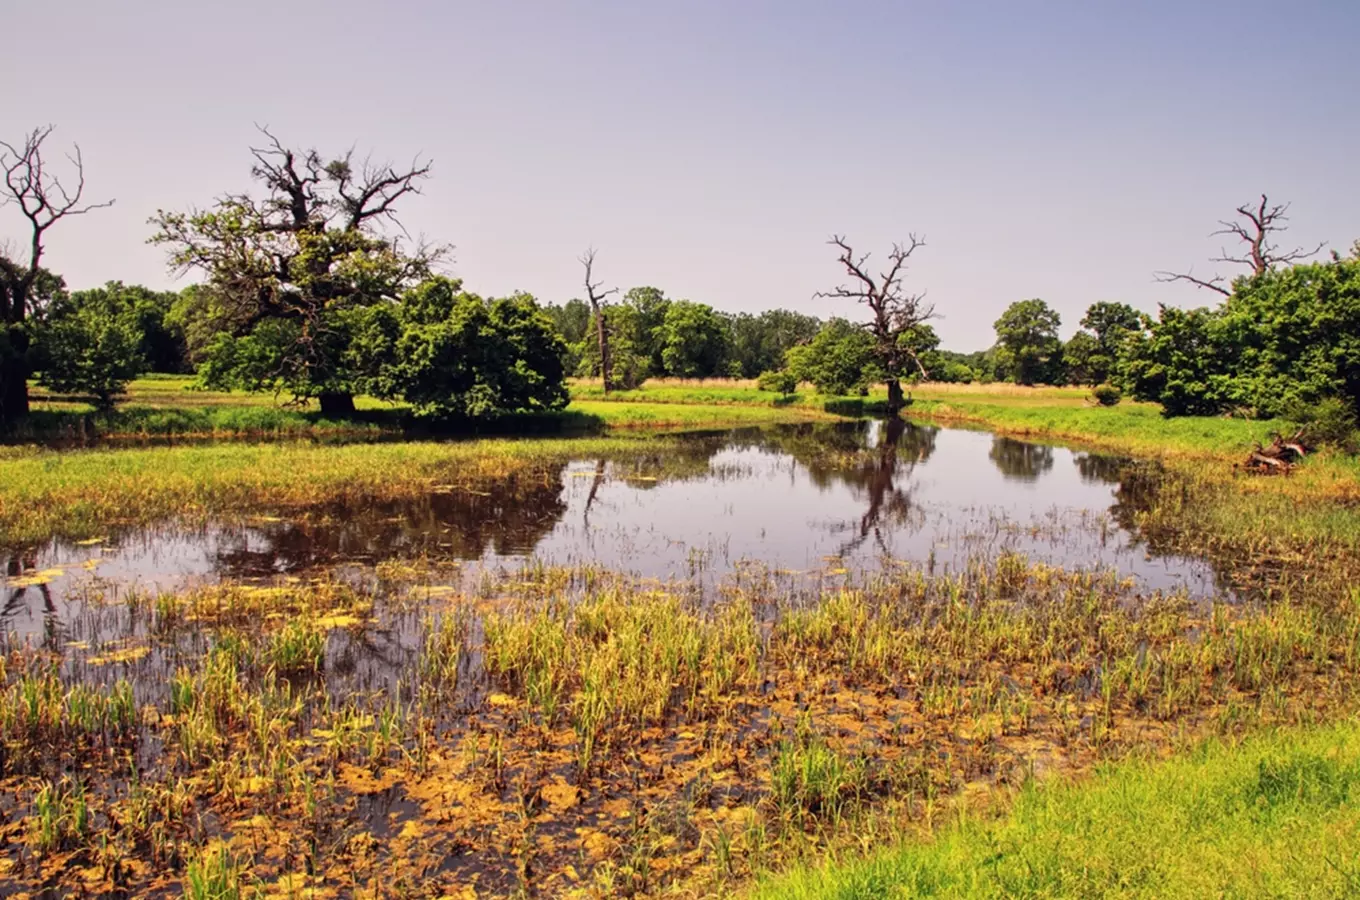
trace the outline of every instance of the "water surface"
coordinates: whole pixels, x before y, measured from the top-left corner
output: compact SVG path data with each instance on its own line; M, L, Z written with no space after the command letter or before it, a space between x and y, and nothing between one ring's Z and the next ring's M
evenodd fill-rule
M222 520L189 529L172 523L114 530L98 545L55 540L8 556L9 575L60 568L62 575L41 586L7 586L2 615L9 630L33 634L64 616L66 602L90 592L162 591L213 578L268 579L344 564L367 566L392 558L456 559L475 566L512 567L531 559L557 564L591 564L657 578L690 577L712 585L747 564L759 563L786 576L825 579L828 574L915 561L942 571L957 570L972 559L1011 551L1067 568L1114 568L1148 588L1207 595L1215 590L1214 570L1203 560L1152 554L1131 528L1140 470L1131 461L970 430L906 423L855 422L738 430L690 436L673 453L645 449L623 460L578 459L546 467L480 491L452 490L409 501L329 507L288 518L264 515Z

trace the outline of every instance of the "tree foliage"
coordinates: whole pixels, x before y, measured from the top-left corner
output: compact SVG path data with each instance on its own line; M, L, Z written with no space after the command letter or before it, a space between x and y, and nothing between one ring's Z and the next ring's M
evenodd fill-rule
M1217 315L1207 308L1187 310L1162 305L1158 320L1148 331L1131 340L1121 367L1121 377L1138 400L1159 402L1168 416L1218 414L1230 403L1227 382L1230 364L1218 354Z
M1057 382L1061 376L1062 344L1058 336L1060 316L1042 300L1038 298L1013 302L994 324L1000 350L1004 352L1004 367L1011 381L1025 385Z
M352 412L352 396L358 388L349 348L356 309L395 302L404 291L427 279L448 248L418 243L409 249L383 227L401 228L396 218L398 201L417 193L430 165L419 161L404 171L355 159L352 151L327 159L317 151L288 149L266 130L267 145L253 149L251 176L262 188L261 197L243 193L223 195L211 208L183 213L161 211L151 220L158 230L151 240L168 248L173 269L200 272L207 280L184 315L204 322L188 333L213 335L201 354L207 359L208 381L215 386L286 390L301 398L320 396L324 412Z
M729 344L730 338L726 321L710 305L682 300L669 303L657 334L662 362L667 375L682 378L713 377L728 375Z
M1131 343L1122 367L1123 376L1137 398L1162 403L1168 415L1213 414L1229 411L1261 417L1280 416L1335 396L1360 411L1360 260L1355 255L1271 270L1237 281L1232 295L1218 308L1183 311L1165 307L1147 332Z
M1090 306L1081 321L1081 326L1089 331L1078 331L1064 349L1064 360L1068 368L1068 380L1072 383L1093 385L1108 382L1114 374L1128 338L1145 330L1149 322L1148 317L1127 304L1108 302L1097 302ZM1093 338L1095 343L1091 344L1088 338Z
M124 289L116 283L105 288L73 294L69 299L55 304L44 313L38 330L37 355L42 362L38 378L40 384L57 393L90 396L101 409L111 408L128 383L146 370L149 363L142 347L146 333L137 294Z
M822 323L815 317L783 309L771 309L756 315L741 313L730 318L731 345L731 357L737 364L743 377L756 377L764 372L782 368L786 352L797 345L811 341L819 331Z
M399 305L376 307L363 311L354 328L354 349L366 361L365 386L377 397L406 400L419 415L447 419L492 417L512 412L561 409L567 401L562 364L563 342L530 294L488 300L463 290L461 281L436 276L406 293Z
M862 328L840 318L834 318L827 322L810 343L791 348L786 357L788 371L800 382L811 382L822 394L841 395L862 392L868 385L881 378L873 337Z

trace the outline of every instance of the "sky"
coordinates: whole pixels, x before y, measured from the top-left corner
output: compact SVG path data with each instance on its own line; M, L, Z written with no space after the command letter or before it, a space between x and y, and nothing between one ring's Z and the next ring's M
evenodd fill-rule
M167 272L164 251L146 243L156 210L184 210L250 187L248 150L264 124L287 143L405 163L419 154L434 162L424 193L399 207L406 229L456 246L451 271L484 296L524 290L549 303L581 296L580 252L597 247L596 276L623 289L642 284L733 312L783 307L820 315L856 316L854 303L813 298L844 280L827 238L837 232L877 260L913 232L927 242L913 257L907 287L925 291L942 318L934 323L946 348L971 351L993 343L992 323L1013 300L1042 297L1061 314L1066 337L1092 301L1212 305L1218 295L1154 281L1158 269L1215 272L1216 222L1263 193L1291 204L1289 242L1347 250L1360 235L1360 53L1354 52L1360 5L1352 0L1145 2L986 0L954 2L764 0L443 2L327 0L121 0L3 1L5 30L30 39L8 42L0 60L0 137L15 142L36 125L55 124L54 149L80 144L90 200L116 199L113 208L63 222L50 233L48 265L77 289L116 279L170 289L190 283ZM0 238L21 238L24 223L0 208Z

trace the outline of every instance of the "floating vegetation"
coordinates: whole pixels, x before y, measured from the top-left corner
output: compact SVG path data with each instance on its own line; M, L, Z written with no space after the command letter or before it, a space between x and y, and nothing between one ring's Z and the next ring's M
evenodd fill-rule
M654 582L589 567L532 566L477 574L411 561L364 572L262 584L223 583L95 611L100 627L59 646L9 640L0 659L0 892L165 897L383 895L419 887L438 895L638 895L683 888L701 893L825 849L859 850L933 825L951 807L987 805L1036 774L1084 772L1101 759L1168 751L1208 734L1239 734L1268 723L1308 723L1353 710L1360 653L1360 591L1251 604L1198 601L1183 593L1144 593L1115 574L1069 571L1008 554L948 574L905 563L871 574L850 570L815 590L791 589L774 573L750 566L709 592L688 581Z

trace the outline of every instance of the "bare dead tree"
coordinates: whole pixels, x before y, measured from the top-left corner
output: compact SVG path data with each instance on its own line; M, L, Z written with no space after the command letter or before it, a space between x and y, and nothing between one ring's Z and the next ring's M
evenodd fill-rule
M67 181L47 165L43 146L54 130L54 125L34 129L17 145L0 140L0 168L4 182L0 200L0 208L15 207L26 221L29 234L27 246L11 254L0 251L0 377L0 426L9 425L29 414L27 386L29 338L24 324L34 301L34 292L44 275L42 264L48 230L61 220L113 205L113 200L93 204L84 201L85 179L82 154L77 144L66 156L73 174Z
M867 265L870 254L857 255L844 236L834 235L828 243L839 250L838 260L852 279L852 283L814 294L815 298L850 299L868 306L872 319L862 325L874 338L874 353L886 373L889 392L888 408L895 415L905 404L900 381L910 373L925 378L929 376L911 344L910 333L935 316L934 307L926 303L924 293L912 294L904 290L903 281L909 259L916 250L926 245L924 239L912 234L907 244L895 243L888 257L889 265L886 271L875 276L870 273Z
M1270 204L1267 195L1262 194L1258 204L1242 204L1235 210L1238 221L1220 220L1218 229L1210 236L1234 236L1245 248L1241 255L1233 256L1225 248L1211 261L1247 267L1254 278L1280 265L1290 265L1307 260L1321 251L1326 243L1320 243L1310 250L1304 247L1282 250L1272 241L1272 235L1282 233L1287 230L1289 204ZM1180 281L1214 291L1226 297L1232 294L1231 283L1225 276L1217 275L1206 279L1195 276L1193 272L1179 273L1160 271L1154 275L1157 281L1167 283Z
M600 367L604 394L608 395L613 385L612 372L612 363L609 344L610 332L607 320L607 309L604 302L609 296L618 293L617 287L601 291L602 282L593 282L593 267L597 251L591 246L579 259L584 268L584 283L588 299L595 321Z

